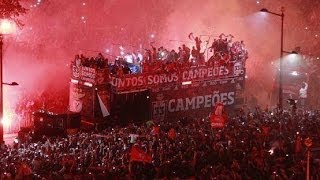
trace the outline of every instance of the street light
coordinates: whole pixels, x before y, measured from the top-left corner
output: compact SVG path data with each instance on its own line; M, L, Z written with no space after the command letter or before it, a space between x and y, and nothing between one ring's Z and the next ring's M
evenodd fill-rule
M284 7L281 8L281 13L278 13L272 12L265 8L264 8L259 11L266 13L272 14L276 16L281 17L281 41L280 54L280 58L279 75L279 103L278 101L280 111L282 111L283 105L283 96L282 79L282 72L283 64L282 60L284 51L283 48L283 35L284 17Z
M16 82L6 83L4 81L2 84L11 86L15 86L20 85Z
M4 83L3 80L3 36L7 34L11 34L15 30L15 26L13 22L9 21L10 20L2 19L4 20L0 20L0 122L0 145L4 144L3 133L3 122L2 124L3 118L3 84L14 86L18 85L19 84L15 82L9 83Z
M294 51L288 52L290 51L283 51L283 53L292 54L300 54L298 52L293 50Z
M259 11L264 12L270 12L265 8L263 8Z

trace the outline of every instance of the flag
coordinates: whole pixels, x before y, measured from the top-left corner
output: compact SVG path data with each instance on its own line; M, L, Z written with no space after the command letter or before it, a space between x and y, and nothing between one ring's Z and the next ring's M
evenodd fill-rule
M137 146L132 146L130 156L130 161L136 161L140 162L151 163L152 161L152 156L149 154L148 154L140 148Z
M230 34L226 37L230 37L231 39L235 37L231 34Z
M213 112L211 112L210 119L211 123L211 127L214 128L223 128L227 120L227 115L224 111L224 105L221 103L217 103L215 107L213 108Z
M211 127L214 128L223 128L225 124L225 120L226 121L224 116L222 115L216 115L212 114L210 118L211 122Z
M296 139L295 140L295 153L301 153L302 151L302 147L303 149L302 144L302 139L300 135L297 135Z
M32 174L32 171L30 167L24 162L23 162L19 168L18 170L18 174L21 174L23 176L28 176Z
M190 40L194 40L193 32L192 34L191 32L188 36L188 37Z
M261 130L262 128L262 135L267 136L269 136L270 128L271 127L266 126L262 126Z
M160 131L160 127L158 126L154 126L152 130L152 134L155 136L159 135Z
M176 134L174 128L171 128L168 133L168 137L172 140L174 140L176 136Z
M101 109L101 111L103 115L103 117L109 116L110 114L106 106L103 102L99 94L97 93L98 98L100 107Z
M219 38L225 37L227 36L223 33L219 35Z

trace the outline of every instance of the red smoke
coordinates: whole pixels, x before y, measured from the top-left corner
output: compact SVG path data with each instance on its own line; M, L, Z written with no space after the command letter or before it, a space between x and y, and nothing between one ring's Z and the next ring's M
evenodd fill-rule
M236 40L244 40L250 57L247 63L249 82L253 82L255 89L257 86L260 93L250 90L251 94L258 94L262 102L267 101L267 94L272 87L272 77L270 62L278 58L280 41L280 18L269 16L263 16L258 12L263 6L278 12L282 5L286 7L285 32L285 49L291 50L296 46L309 46L309 44L298 44L306 37L302 21L306 22L306 16L299 16L302 11L298 3L288 0L280 2L276 0L262 1L258 4L253 0L174 0L164 0L160 1L152 0L108 0L104 1L98 0L77 0L73 1L57 0L53 1L43 0L38 4L33 0L24 0L24 4L29 10L24 19L25 26L16 33L5 38L4 57L4 81L8 82L15 81L19 83L19 87L6 87L5 92L5 108L14 113L14 109L25 95L37 98L41 97L43 102L49 101L47 96L52 96L52 91L61 93L62 98L68 98L68 86L70 71L68 65L76 53L82 53L89 56L93 56L100 52L107 56L106 49L113 55L118 55L119 44L129 51L133 51L139 47L150 48L150 42L155 40L155 45L176 49L183 43L192 46L189 42L188 35L192 31L196 36L203 35L213 35L210 40L222 33L234 35ZM67 109L67 104L63 104L61 108Z

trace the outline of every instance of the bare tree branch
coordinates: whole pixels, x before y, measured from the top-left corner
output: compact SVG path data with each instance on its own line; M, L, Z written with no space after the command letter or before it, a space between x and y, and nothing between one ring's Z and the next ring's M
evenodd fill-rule
M27 11L27 9L23 7L20 3L20 0L1 0L0 3L0 19L7 19L15 21L16 23L19 27L23 26L23 23L18 18L19 16L24 15Z

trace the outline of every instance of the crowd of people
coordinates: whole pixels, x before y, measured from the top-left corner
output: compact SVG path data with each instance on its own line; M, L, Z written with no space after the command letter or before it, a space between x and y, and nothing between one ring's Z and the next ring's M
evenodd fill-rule
M177 121L169 121L140 124L128 124L124 126L112 126L100 131L94 130L80 130L65 137L47 137L43 136L41 140L34 141L31 134L15 142L14 146L6 146L1 149L0 162L0 179L7 179L101 179L105 178L116 179L173 179L190 179L194 178L203 179L304 179L306 171L306 154L307 148L304 144L304 140L308 137L314 140L313 147L317 147L320 139L320 132L318 127L320 123L320 113L316 111L288 111L280 112L257 109L245 111L241 110L229 119L224 128L220 129L213 129L207 117L195 119L183 118ZM178 52L152 46L150 50L146 49L144 55L138 52L130 55L121 55L112 65L100 52L96 58L88 58L81 55L76 55L74 64L83 66L101 69L109 67L112 74L118 75L142 72L157 72L176 71L196 65L204 65L213 66L240 63L244 66L248 55L243 42L232 42L232 36L223 34L206 49L214 54L206 61L200 38L192 38L195 42L195 46L191 49L185 45L180 46ZM17 111L26 114L30 114L30 110L47 109L51 106L63 107L63 98L56 93L44 97L52 97L48 104L43 104L44 100L29 101L26 96ZM313 179L320 179L320 154L314 151L310 163L310 173ZM133 149L139 149L140 155L147 157L143 159L133 158ZM139 66L139 71L132 71L132 64ZM28 112L23 111L28 108Z
M183 179L193 178L204 179L304 179L306 171L306 147L303 142L307 137L311 138L315 147L319 146L320 134L319 130L320 120L320 113L316 111L312 112L305 111L292 114L288 112L279 113L257 109L246 112L241 110L234 116L230 118L223 129L212 129L207 118L192 119L182 118L178 121L156 122L136 125L132 124L121 127L113 126L101 131L82 131L63 137L43 137L41 141L34 142L29 136L18 142L12 147L7 146L1 149L0 160L1 179L15 178L20 179L32 178L37 179L100 179L104 178L117 179L131 178L136 179L172 178ZM310 169L311 179L320 179L320 154L314 151L310 160ZM150 156L149 160L135 161L132 156L134 147L140 149L144 156Z
M168 50L162 46L157 48L151 43L151 49L138 50L137 52L128 53L124 53L122 46L121 48L120 56L117 56L114 62L109 64L109 60L99 53L97 57L88 58L82 55L76 55L75 60L74 60L76 64L94 68L104 68L108 65L111 73L115 75L132 74L144 72L144 73L153 72L165 72L187 68L193 66L206 65L211 66L226 65L232 65L236 63L241 63L244 67L245 62L248 57L248 54L243 41L237 41L233 42L233 36L229 35L221 34L218 39L214 39L210 47L209 44L209 39L204 46L199 37L194 37L189 35L189 38L195 42L195 46L191 48L184 44L176 50ZM208 56L206 61L204 56Z

